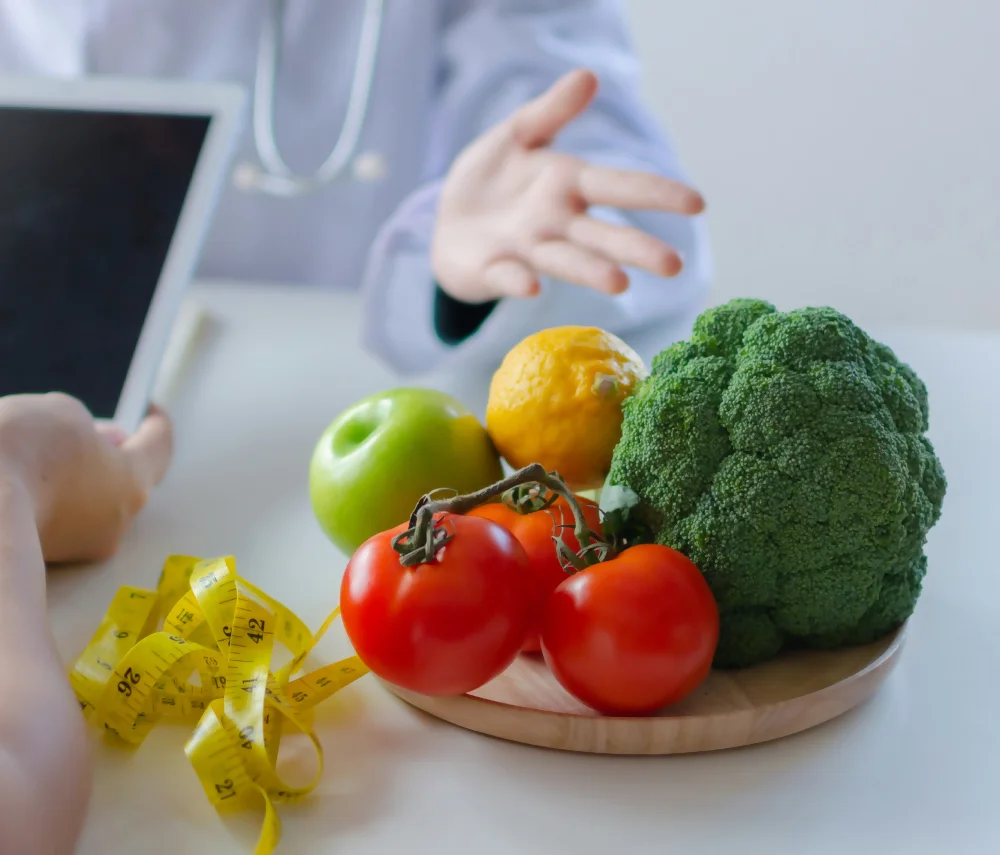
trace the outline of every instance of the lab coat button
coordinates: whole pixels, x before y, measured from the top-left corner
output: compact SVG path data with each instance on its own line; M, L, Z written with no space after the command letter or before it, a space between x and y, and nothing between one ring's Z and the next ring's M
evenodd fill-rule
M356 178L361 181L373 182L381 179L385 176L387 169L385 158L377 152L366 152L357 156L353 162L353 171Z

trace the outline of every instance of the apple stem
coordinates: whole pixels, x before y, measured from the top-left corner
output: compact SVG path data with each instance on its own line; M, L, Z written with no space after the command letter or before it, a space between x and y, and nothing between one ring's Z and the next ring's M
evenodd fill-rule
M573 551L559 535L554 538L557 550L567 569L578 571L597 563L608 555L609 546L590 530L578 499L557 474L547 472L541 464L534 463L519 470L507 477L476 492L433 500L428 494L419 501L410 519L408 529L392 539L392 547L400 556L400 562L404 567L432 562L438 551L455 535L436 523L435 517L440 514L464 514L509 492L526 485L538 484L556 495L541 506L546 508L557 497L562 497L572 511L575 523L573 531L580 547L579 551Z

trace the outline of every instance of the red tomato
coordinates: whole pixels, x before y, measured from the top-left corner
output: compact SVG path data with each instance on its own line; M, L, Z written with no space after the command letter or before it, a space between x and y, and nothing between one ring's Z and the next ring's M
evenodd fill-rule
M719 613L713 595L698 568L683 554L662 545L637 545L622 552L619 556L568 577L549 598L543 618L541 637L543 657L555 677L573 696L601 713L620 715L650 714L678 701L695 689L709 673L719 636Z
M346 567L341 586L341 611L344 627L359 657L375 674L390 683L427 695L457 695L472 691L502 672L516 657L528 630L533 604L530 574L524 550L507 530L487 520L446 514L440 516L438 525L454 533L453 539L438 550L434 562L405 567L391 545L392 537L406 529L405 525L372 537L355 552Z
M521 514L501 503L491 503L474 509L469 515L490 519L508 529L518 540L526 552L531 568L539 612L522 650L526 652L540 652L538 628L541 610L552 591L568 578L568 573L562 568L552 537L557 533L556 526L569 526L560 530L568 546L575 551L579 549L579 543L573 533L574 516L564 498L560 498L547 509L528 514ZM577 496L591 531L600 536L601 532L601 519L598 504Z

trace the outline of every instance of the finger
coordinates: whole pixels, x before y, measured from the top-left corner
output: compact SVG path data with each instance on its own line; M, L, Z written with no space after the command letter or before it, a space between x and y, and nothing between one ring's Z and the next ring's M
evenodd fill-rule
M119 447L123 444L128 435L122 428L115 424L110 422L101 421L96 423L96 429L99 434L109 440L114 446Z
M511 118L514 135L519 143L528 148L536 148L549 144L561 130L587 108L597 92L598 82L595 74L584 69L577 69L563 76L542 94L519 109Z
M145 489L150 489L160 483L169 467L173 451L173 434L171 422L167 415L158 408L153 407L136 432L127 438L121 446L132 467L139 484Z
M501 259L490 264L484 272L484 279L487 285L498 297L534 297L540 292L540 285L535 274L528 266L514 259Z
M704 199L696 190L678 181L644 171L618 169L587 164L580 173L579 191L587 204L637 210L653 210L690 215L701 213L705 207Z
M654 237L636 228L607 223L588 216L578 216L570 222L566 234L573 243L595 252L624 266L636 267L660 276L673 276L681 271L682 261L678 253L671 247Z
M555 240L541 243L533 250L530 260L536 271L570 283L586 286L607 294L620 294L628 288L628 277L616 264L597 253L564 240Z

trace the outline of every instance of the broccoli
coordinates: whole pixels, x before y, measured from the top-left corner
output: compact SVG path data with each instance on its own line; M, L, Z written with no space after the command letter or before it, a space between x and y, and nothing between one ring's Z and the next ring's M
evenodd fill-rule
M715 667L743 667L772 657L786 646L832 648L871 642L899 626L913 612L926 570L924 538L940 517L947 481L928 438L928 396L923 382L885 346L873 340L845 316L827 307L783 312L760 300L736 300L704 312L696 321L691 339L670 345L653 359L650 374L624 404L622 435L614 453L607 486L639 500L626 513L651 539L679 550L701 568L720 608L720 635Z

